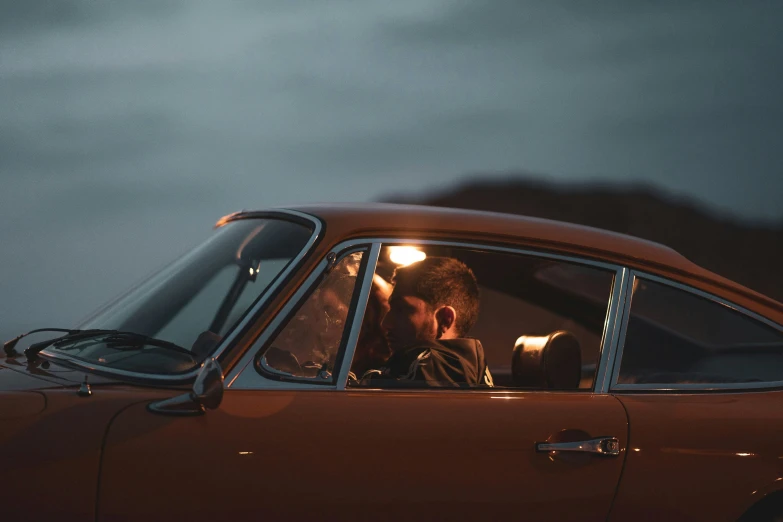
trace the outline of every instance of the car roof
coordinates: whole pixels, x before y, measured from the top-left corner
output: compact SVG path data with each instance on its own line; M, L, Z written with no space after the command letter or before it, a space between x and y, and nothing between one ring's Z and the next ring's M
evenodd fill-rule
M567 246L587 251L600 251L626 258L633 258L685 271L704 270L671 248L658 243L619 233L581 225L541 218L493 212L427 206L383 203L341 204L315 204L286 207L321 218L330 227L339 229L340 235L360 235L372 232L417 232L428 231L456 235L483 235Z
M459 239L470 237L488 241L522 242L551 249L568 251L592 257L654 270L659 273L677 274L728 290L773 308L778 312L783 311L781 303L699 266L671 248L655 242L611 231L570 223L541 218L493 212L415 205L384 203L331 203L287 206L286 209L302 212L319 218L326 224L327 234L334 238L399 236L402 232L429 238L434 234Z

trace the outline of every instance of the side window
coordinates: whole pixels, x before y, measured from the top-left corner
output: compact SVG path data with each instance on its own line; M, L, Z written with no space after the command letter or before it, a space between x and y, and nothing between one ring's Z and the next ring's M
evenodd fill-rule
M783 333L722 304L670 286L642 278L635 278L633 294L618 380L619 384L687 384L710 383L741 383L783 381Z
M615 272L586 265L533 256L442 246L408 246L384 245L381 251L368 304L351 367L349 385L376 387L438 387L511 388L559 390L590 390L593 385Z
M343 257L304 300L279 331L268 344L267 348L256 362L257 369L262 372L279 376L312 379L316 381L332 381L338 354L347 331L346 326L354 295L358 289L357 282L359 270L363 256L363 252L355 252Z

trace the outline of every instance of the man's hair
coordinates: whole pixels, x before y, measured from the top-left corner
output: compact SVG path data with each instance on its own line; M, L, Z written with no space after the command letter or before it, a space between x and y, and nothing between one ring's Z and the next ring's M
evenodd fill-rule
M433 310L443 306L452 306L457 312L456 330L458 335L463 336L469 332L477 320L479 308L479 290L477 281L471 269L457 259L446 257L428 257L423 260L407 266L396 268L392 282L405 294L412 295L425 301Z

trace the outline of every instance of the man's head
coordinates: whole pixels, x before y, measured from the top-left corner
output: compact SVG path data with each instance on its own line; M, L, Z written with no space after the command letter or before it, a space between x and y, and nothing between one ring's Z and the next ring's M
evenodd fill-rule
M422 261L397 269L394 276L394 288L389 301L390 308L383 321L382 325L392 351L406 348L422 341L433 341L439 339L451 339L465 336L475 323L478 314L479 302L479 291L477 281L471 270L464 264L456 259L444 257L429 257Z

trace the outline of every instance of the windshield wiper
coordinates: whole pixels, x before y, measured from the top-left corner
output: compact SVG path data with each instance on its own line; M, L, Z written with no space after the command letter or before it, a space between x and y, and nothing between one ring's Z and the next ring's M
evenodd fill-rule
M64 344L77 342L81 340L103 337L102 341L113 345L139 349L145 346L153 346L167 349L188 355L192 358L194 354L189 350L174 343L134 332L115 330L92 329L88 330L71 330L51 328L45 328L28 332L6 343L3 348L9 356L18 354L13 348L21 338L32 333L50 331L65 332L66 335L32 344L24 350L25 357L31 361L35 360L40 352L51 345L58 347Z
M10 357L18 355L15 349L16 344L23 338L34 333L47 332L62 332L69 335L84 331L85 332L87 331L85 330L54 328L43 328L32 330L18 336L4 343L4 350L7 356Z
M133 349L140 349L146 346L151 346L166 349L187 355L192 359L195 354L191 351L174 343L142 334L126 331L114 331L99 340L111 348L122 350ZM72 342L70 335L65 338L61 338L54 343L55 347L60 348L60 345ZM85 339L84 337L79 337L77 341ZM100 337L100 334L88 338ZM68 348L61 348L64 350Z

